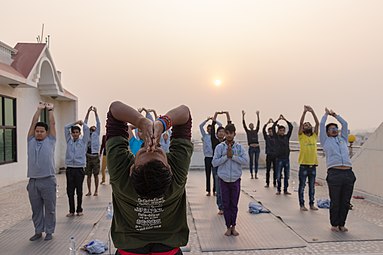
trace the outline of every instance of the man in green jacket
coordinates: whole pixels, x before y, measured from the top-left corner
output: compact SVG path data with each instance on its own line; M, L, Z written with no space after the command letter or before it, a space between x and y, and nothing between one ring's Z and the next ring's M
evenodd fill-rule
M193 146L191 142L191 116L188 107L180 106L168 112L153 122L143 116L133 108L121 102L116 101L111 104L109 110L107 118L107 161L113 193L113 200L114 212L111 233L114 244L117 249L117 254L154 254L158 253L171 255L182 254L180 247L187 244L189 233L186 216L186 198L185 187ZM143 131L144 146L134 156L129 150L128 122ZM167 130L173 126L169 153L165 153L158 145L161 134Z

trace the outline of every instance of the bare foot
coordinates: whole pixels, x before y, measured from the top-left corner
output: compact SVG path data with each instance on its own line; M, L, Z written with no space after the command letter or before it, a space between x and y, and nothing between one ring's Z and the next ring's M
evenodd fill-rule
M85 195L87 196L91 196L92 195L91 192L89 192Z
M339 229L341 232L347 232L348 230L349 229L343 226L340 226Z
M308 210L305 206L301 206L300 209L302 211L308 211Z
M96 192L95 191L94 196L98 196L98 192Z
M335 232L339 232L341 230L336 226L332 226L331 229L331 231Z
M219 210L218 215L223 215L224 214L223 210Z
M207 192L206 196L211 196L211 193L209 192Z
M313 205L310 205L310 210L318 210L318 208Z
M239 235L238 231L236 231L235 227L232 227L231 230L231 234L234 236L238 236Z
M227 228L227 231L223 234L226 236L230 236L232 233L231 228Z

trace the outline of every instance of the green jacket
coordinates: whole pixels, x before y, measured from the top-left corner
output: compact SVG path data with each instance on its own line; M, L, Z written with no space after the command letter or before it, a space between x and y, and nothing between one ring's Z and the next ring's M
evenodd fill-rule
M173 173L173 181L167 193L161 198L148 200L139 198L133 187L129 177L130 168L134 161L134 156L129 150L129 145L128 140L120 136L110 138L107 142L107 165L110 176L110 181L113 191L112 195L113 201L114 213L112 223L111 234L115 247L121 249L134 249L139 248L151 243L160 243L172 247L180 247L186 245L188 241L189 232L186 215L186 196L185 187L188 171L193 150L193 145L188 139L172 139L170 147L170 151L167 155L168 161Z

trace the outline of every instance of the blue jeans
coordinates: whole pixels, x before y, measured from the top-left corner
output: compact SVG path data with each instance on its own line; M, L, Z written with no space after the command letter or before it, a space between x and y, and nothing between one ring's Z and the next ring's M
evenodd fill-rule
M277 185L277 191L280 192L281 192L281 176L282 168L284 171L284 192L287 192L287 190L289 183L288 183L290 172L290 167L289 158L285 159L277 159L276 169Z
M250 173L253 174L253 164L254 166L254 173L257 174L258 170L258 164L259 160L260 150L259 146L257 147L255 147L249 146L248 152L250 161L249 162Z
M220 183L218 175L217 176L218 167L213 167L213 177L215 181L216 185L216 202L219 210L223 210L224 209L222 201L222 196L220 187Z
M298 191L299 203L300 207L305 205L304 196L304 191L306 183L306 179L308 178L309 186L309 206L314 205L315 186L316 170L316 166L314 165L311 166L307 165L300 165L299 172L299 187Z

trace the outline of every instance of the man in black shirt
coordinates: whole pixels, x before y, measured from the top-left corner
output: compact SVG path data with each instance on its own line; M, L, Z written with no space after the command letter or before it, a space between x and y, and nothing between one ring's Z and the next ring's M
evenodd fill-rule
M270 120L263 126L263 134L266 146L265 152L266 154L266 183L265 187L268 188L270 183L270 177L271 165L273 165L273 185L275 188L276 184L276 154L275 141L275 137L273 136L272 127L269 127L266 133L266 129L268 125L268 124L272 124L274 123L272 119L268 119Z
M290 172L290 166L289 155L290 157L289 140L292 133L293 127L291 123L285 119L283 115L280 115L276 122L275 121L272 127L273 136L275 137L276 147L276 161L277 191L276 195L281 195L281 176L282 168L284 171L284 195L292 195L288 191L288 187L289 183L288 183ZM288 126L288 131L286 135L286 129L283 125L278 125L279 120L284 120ZM276 127L278 127L278 131L276 134Z

